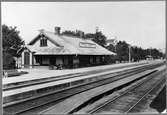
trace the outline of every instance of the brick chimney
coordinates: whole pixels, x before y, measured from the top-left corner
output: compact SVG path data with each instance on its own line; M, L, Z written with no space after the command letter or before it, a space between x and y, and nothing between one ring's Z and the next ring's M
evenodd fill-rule
M60 31L61 29L62 28L58 27L53 28L55 29L55 34L56 34L60 35Z

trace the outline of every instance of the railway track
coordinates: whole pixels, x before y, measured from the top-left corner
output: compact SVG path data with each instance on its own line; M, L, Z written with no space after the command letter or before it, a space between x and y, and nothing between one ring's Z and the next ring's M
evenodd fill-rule
M149 90L148 91L138 102L137 101L135 105L134 103L134 107L133 105L130 109L127 109L129 110L125 112L127 113L131 113L144 112L143 110L145 109L144 106L141 105L143 105L147 102L147 98L152 95L153 92L157 90L158 90L159 87L164 87L165 86L164 81L165 83L165 78L164 78L161 80L156 84L155 85L154 87Z
M85 91L99 86L113 82L117 80L123 79L124 78L141 72L146 70L146 68L148 69L152 69L157 67L161 65L161 64L157 65L154 65L148 66L141 68L137 68L133 69L130 71L123 72L118 74L111 77L107 77L112 75L109 74L104 77L104 78L97 81L95 81L84 84L73 86L69 88L63 89L64 90L50 92L39 96L33 97L26 99L21 100L16 102L10 103L8 103L4 105L3 106L4 114L5 112L7 113L9 112L13 114L22 114L28 111L33 111L34 109L38 111L38 108L45 107L43 108L47 108L49 104L49 107L51 103L55 104L68 97Z
M89 114L98 113L114 113L112 112L119 113L129 113L133 112L134 113L139 112L143 109L140 109L144 106L143 103L144 103L143 100L150 94L157 89L163 85L164 85L165 81L165 74L164 70L152 74L147 77L147 79L146 79L141 82L140 82L122 93L122 94L113 98L105 103L104 103L97 107L93 109L88 112ZM161 75L159 74L163 72L163 75Z
M69 87L74 86L79 84L83 84L86 80L87 83L90 82L96 81L107 77L104 76L109 75L111 75L111 77L116 75L125 73L133 71L140 69L143 69L147 67L151 67L151 65L145 65L141 65L143 66L131 67L128 69L126 69L126 68L121 71L119 69L118 71L113 73L113 72L108 71L102 72L98 74L93 75L95 74L87 75L90 77L84 76L79 76L71 78L62 79L63 83L62 81L61 84L57 83L61 80L58 81L58 80L53 81L55 80L50 81L49 79L49 83L45 83L41 84L38 83L31 86L25 86L23 83L23 86L18 86L21 88L19 89L16 85L16 91L15 90L15 88L12 88L8 93L8 90L3 92L5 96L6 95L14 95L11 97L7 96L4 98L3 99L3 104L9 103L10 102L15 101L15 102L19 100L28 98L33 96L37 96L46 93L53 92L65 89ZM156 65L152 65L153 66L159 66L163 64L161 63L160 63ZM77 78L79 80L73 80ZM25 92L23 88L25 88L26 92ZM69 80L68 82L65 80ZM19 93L13 93L16 92L18 92ZM28 88L28 92L27 90ZM24 86L26 87L23 87Z

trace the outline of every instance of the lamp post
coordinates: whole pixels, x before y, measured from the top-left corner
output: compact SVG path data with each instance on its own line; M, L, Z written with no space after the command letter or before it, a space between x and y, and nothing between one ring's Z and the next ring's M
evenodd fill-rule
M130 53L131 49L131 46L130 45L128 46L129 50L129 64L131 61L131 51Z
M152 51L151 53L152 47L150 47L150 54L151 60L153 60L152 55Z
M114 42L115 50L115 54L117 50L116 46L117 44L117 37L115 36Z

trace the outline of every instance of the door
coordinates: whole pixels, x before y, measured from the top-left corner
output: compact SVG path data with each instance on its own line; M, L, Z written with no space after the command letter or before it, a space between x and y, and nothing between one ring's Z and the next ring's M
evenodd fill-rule
M24 52L24 64L25 66L29 66L30 64L30 56L29 52Z

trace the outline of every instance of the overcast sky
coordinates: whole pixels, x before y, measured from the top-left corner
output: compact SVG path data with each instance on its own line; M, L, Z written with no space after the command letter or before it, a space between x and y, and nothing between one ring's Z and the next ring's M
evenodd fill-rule
M37 35L39 29L44 29L48 31L54 31L54 26L60 26L62 31L67 30L77 30L75 29L81 30L87 33L94 33L97 25L101 31L107 36L107 39L110 39L116 36L118 40L124 40L130 44L140 46L143 48L147 48L151 47L156 48L160 48L164 50L165 46L165 1L144 1L138 2L136 1L132 2L128 2L65 2L67 3L59 2L26 2L22 3L17 2L13 3L8 2L2 3L2 24L5 24L9 26L17 26L17 30L20 30L20 35L27 43Z

